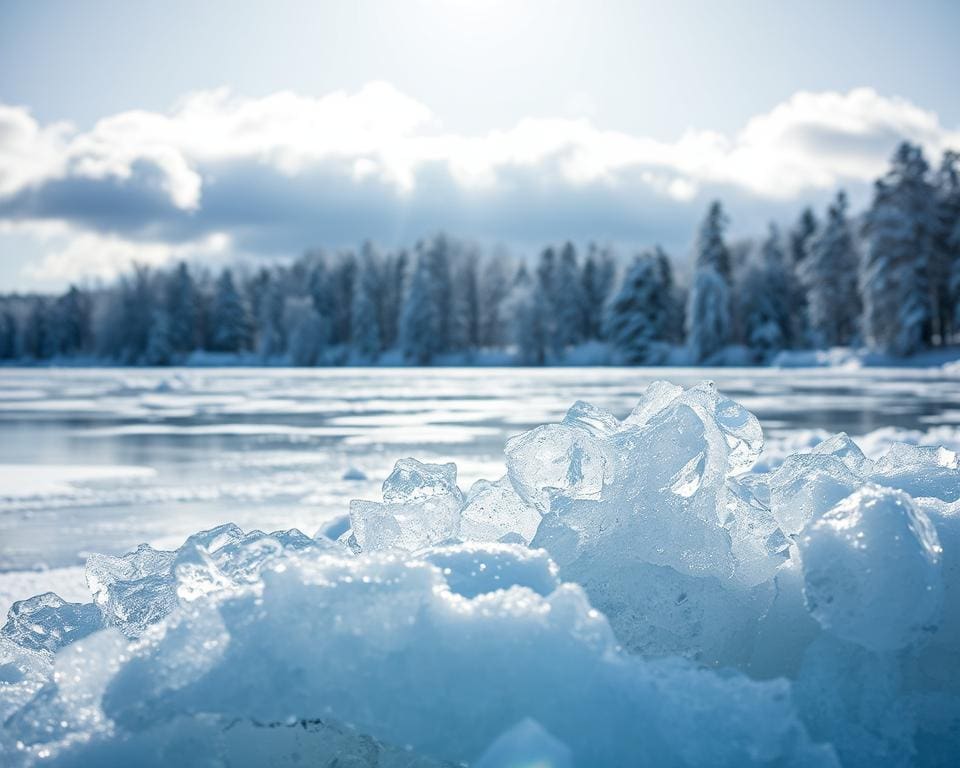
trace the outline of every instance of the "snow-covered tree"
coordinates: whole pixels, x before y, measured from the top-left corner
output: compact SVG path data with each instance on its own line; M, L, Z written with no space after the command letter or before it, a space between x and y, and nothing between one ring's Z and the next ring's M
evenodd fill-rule
M569 241L563 247L555 264L549 287L549 293L552 319L552 334L551 345L555 354L559 356L565 349L582 341L584 337L585 315L585 299L580 271L575 248Z
M479 348L481 306L478 269L478 255L475 251L469 250L460 254L452 274L451 318L451 345L454 350L470 352Z
M20 351L18 347L18 330L16 318L13 313L8 310L4 310L0 315L0 359L7 360L15 359L20 356Z
M288 355L292 364L298 366L314 366L320 363L328 340L328 324L316 310L312 297L292 297L285 300L284 321L288 334Z
M616 276L616 265L609 251L605 249L601 250L594 245L590 245L582 272L582 290L584 305L584 324L583 337L587 339L598 339L602 337L604 329L606 304L613 289Z
M196 348L197 340L197 302L195 284L186 263L181 262L167 281L165 308L170 324L170 343L174 352L189 352Z
M712 266L701 266L696 272L689 295L687 317L687 343L694 361L699 363L706 362L728 345L731 337L731 322L730 289L727 283Z
M354 355L358 360L365 362L374 362L381 352L381 337L379 307L380 303L380 289L377 257L372 246L368 242L363 248L357 264L357 270L354 282L354 294L351 306L351 327L352 331L351 348Z
M401 318L400 337L401 348L406 359L419 364L429 364L436 356L449 350L451 285L449 258L449 245L446 237L440 236L425 244L419 244L416 265L405 301Z
M669 265L661 251L639 255L627 271L617 293L610 304L607 315L605 336L610 342L623 362L634 364L661 364L669 350L667 342L673 315L672 277L669 272Z
M738 287L739 309L742 319L742 330L745 343L763 359L780 350L790 346L792 339L791 313L792 271L788 263L779 230L775 225L771 223L768 235L743 271L743 276Z
M807 299L807 318L814 343L818 346L833 346L851 344L858 331L858 319L860 315L860 301L857 282L858 257L852 228L847 216L847 197L841 190L829 208L823 224L808 242L806 258L799 264L799 274L804 286Z
M818 224L814 212L810 207L805 207L799 218L789 234L789 256L792 264L795 268L806 258L808 243L818 229Z
M173 361L175 351L173 337L173 324L171 316L165 308L158 308L153 315L148 342L144 355L144 361L147 365L156 366L170 365Z
M724 240L724 233L728 224L728 220L719 201L714 201L710 206L707 213L698 231L695 252L696 256L695 260L697 269L712 268L729 286L732 281L732 264L730 251Z
M860 282L864 308L863 323L866 340L872 347L901 356L911 354L923 348L928 337L932 311L930 276L934 226L935 222L932 189L927 179L928 165L919 147L904 142L897 149L887 174L875 183L874 198L865 220L866 244L861 261Z
M935 179L936 194L933 245L933 262L932 277L934 308L933 313L935 334L941 343L949 343L960 328L960 152L946 151Z
M511 336L514 346L517 362L526 365L544 365L547 359L547 352L550 339L544 308L543 286L540 281L532 278L522 264L518 271L507 302L511 319Z
M212 311L213 341L215 350L226 352L239 352L247 347L249 336L250 325L246 307L240 294L235 286L231 270L225 269L221 274L217 282Z
M285 314L286 308L286 294L281 274L272 274L261 295L259 303L259 314L256 319L259 331L257 342L257 352L265 359L283 356L287 350L287 331Z

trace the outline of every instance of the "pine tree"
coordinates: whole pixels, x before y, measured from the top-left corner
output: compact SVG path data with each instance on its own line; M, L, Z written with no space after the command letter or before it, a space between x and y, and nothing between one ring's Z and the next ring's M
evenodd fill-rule
M213 336L214 350L226 352L238 352L244 350L248 344L250 324L245 305L234 284L231 270L225 268L217 282L212 311Z
M450 305L451 283L449 259L449 244L445 237L439 236L428 243L419 245L416 265L405 301L401 321L400 335L402 352L407 360L423 365L432 362L436 356L449 351L450 327Z
M281 357L287 352L287 329L285 320L286 298L282 276L278 273L273 273L270 278L260 299L260 311L257 318L259 330L258 353L265 359Z
M4 310L0 315L0 359L7 360L16 359L20 354L17 341L18 334L18 330L16 318L13 313L8 310Z
M738 288L745 343L758 353L761 359L766 359L773 353L789 346L791 339L791 308L790 304L792 271L787 262L778 228L771 223L768 235L755 256L745 270L743 279Z
M364 246L358 263L354 286L354 294L351 306L351 321L352 335L351 346L354 354L361 362L374 362L381 352L380 318L378 311L380 300L380 287L378 279L376 256L370 243Z
M796 267L806 258L808 243L817 231L818 226L814 211L809 207L805 207L789 236L789 254L792 265Z
M525 365L535 365L540 366L546 363L549 340L549 329L547 325L540 281L531 278L525 267L521 265L507 301L511 320L511 337L514 344L516 361Z
M328 324L316 310L312 297L292 297L287 299L284 314L284 322L288 332L288 355L292 364L298 366L314 366L320 363L329 337Z
M807 315L811 333L817 346L850 345L856 336L860 307L857 279L858 257L855 248L853 232L847 216L847 197L841 190L829 208L823 225L808 242L808 253L799 268L807 299Z
M148 343L144 355L144 361L147 365L156 366L165 366L172 364L175 351L174 346L173 331L174 325L171 317L166 309L159 309L154 312Z
M731 336L731 321L730 290L726 281L710 266L704 266L697 270L689 296L689 302L687 314L687 342L694 361L698 363L706 362L724 349L729 343Z
M672 277L662 251L658 250L653 253L645 253L636 258L624 277L621 285L609 308L606 323L606 335L622 361L632 364L657 364L663 362L669 350L667 340L673 312Z
M714 201L710 206L706 216L699 229L695 248L697 269L711 267L729 286L732 282L732 264L731 255L723 236L728 224L728 220L719 201Z
M936 194L933 244L934 266L932 279L934 307L935 331L940 343L949 343L960 328L960 153L948 150L944 155L935 180Z
M927 180L928 165L919 147L904 143L896 150L890 171L875 184L874 199L865 221L866 247L861 261L860 282L864 306L863 320L866 339L870 346L900 356L912 354L923 348L929 338L932 312L930 277L934 225L932 189Z
M197 330L198 323L197 300L194 282L186 263L181 262L167 281L165 308L170 324L169 337L172 350L179 353L187 353L196 349L198 337Z
M609 252L591 245L582 272L582 291L584 299L584 326L583 337L587 339L598 339L603 337L606 303L612 290L616 274L615 264Z
M550 288L550 302L553 320L551 345L555 355L560 356L565 349L582 341L585 323L585 301L581 276L575 248L569 241L562 248L553 273Z

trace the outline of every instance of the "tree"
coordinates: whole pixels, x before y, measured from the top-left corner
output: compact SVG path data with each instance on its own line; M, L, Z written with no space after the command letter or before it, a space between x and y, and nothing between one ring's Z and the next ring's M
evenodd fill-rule
M445 237L439 236L428 243L419 245L416 265L405 301L401 319L400 338L402 351L406 359L421 365L428 364L438 355L448 351L450 334L450 305L451 283L448 252L449 244Z
M790 303L792 271L788 265L779 230L775 224L771 224L768 235L746 269L739 289L740 311L743 317L743 331L746 344L759 353L762 360L791 344L791 307Z
M960 153L948 150L944 155L935 180L935 213L933 243L933 273L932 278L934 309L935 333L941 343L949 343L960 326Z
M198 313L196 291L193 279L186 263L180 262L167 282L165 309L169 322L169 339L172 351L182 353L192 352L196 347L198 339Z
M612 290L616 274L616 266L608 250L599 250L595 245L591 245L582 272L582 290L584 302L584 325L583 336L587 339L598 339L602 337L604 329L605 306Z
M919 147L905 142L897 148L889 172L875 184L873 203L865 218L866 247L861 261L860 280L864 306L863 320L866 339L870 346L900 356L912 354L923 348L929 338L932 309L930 279L934 223L931 186L927 180L928 165Z
M170 314L164 309L157 309L154 314L147 346L144 355L144 361L147 365L156 366L163 366L172 364L175 351L173 336L174 325Z
M250 324L245 304L235 286L231 270L225 268L217 282L212 313L214 350L226 352L238 352L248 347Z
M610 305L606 322L606 336L623 361L632 364L656 364L662 362L669 350L667 340L673 313L672 279L663 252L658 249L655 253L640 254L628 270L616 295Z
M530 277L525 267L521 265L517 273L510 295L507 300L511 319L511 337L514 344L516 360L524 365L544 365L547 358L547 349L549 341L549 331L543 309L542 288L539 282Z
M378 278L376 256L369 242L363 248L357 267L357 271L354 281L354 293L351 308L352 350L359 360L367 362L375 361L381 351L381 339L379 310L380 300L380 287Z
M328 339L328 324L317 311L311 298L298 298L287 298L284 316L285 325L288 330L288 353L292 364L298 366L314 366L320 362Z
M860 305L856 276L858 261L852 229L847 217L847 197L841 190L829 208L823 225L808 242L808 256L800 263L799 272L807 299L807 318L816 346L833 346L850 344L856 336Z
M710 206L706 216L699 229L695 248L697 269L712 268L729 286L732 282L732 265L730 252L724 240L723 236L728 224L728 220L719 201L714 201Z
M8 310L4 310L0 315L0 359L7 360L16 359L20 353L17 342L18 330L16 318L13 313Z
M561 250L552 275L549 294L552 318L553 317L551 346L556 355L561 355L565 349L582 341L584 337L585 315L585 301L581 276L575 248L568 241Z
M259 328L258 353L265 359L283 356L287 350L287 331L285 314L286 302L286 296L282 278L280 274L275 273L270 276L260 299L259 315L257 317Z
M697 270L689 296L689 302L687 316L687 339L689 348L694 361L700 363L707 361L721 351L729 342L731 334L730 290L728 284L712 266L704 266Z

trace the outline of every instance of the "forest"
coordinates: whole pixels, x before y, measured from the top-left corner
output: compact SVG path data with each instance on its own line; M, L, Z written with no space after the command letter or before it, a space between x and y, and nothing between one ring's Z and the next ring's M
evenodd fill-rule
M960 341L960 153L948 152L932 166L919 147L905 142L896 149L887 172L875 182L870 207L854 216L841 190L824 212L804 209L790 227L772 223L762 238L729 240L729 218L720 200L709 204L682 275L671 256L656 246L628 259L606 247L591 245L581 251L572 243L548 246L535 258L523 258L439 234L406 249L380 251L373 244L333 253L312 249L293 261L255 268L237 266L216 271L183 262L164 269L137 266L110 285L75 285L59 296L13 294L0 297L0 360L22 363L71 362L131 365L189 364L199 358L297 366L500 362L527 365L565 364L584 360L632 365L719 364L735 359L763 365L783 350L865 347L899 358Z

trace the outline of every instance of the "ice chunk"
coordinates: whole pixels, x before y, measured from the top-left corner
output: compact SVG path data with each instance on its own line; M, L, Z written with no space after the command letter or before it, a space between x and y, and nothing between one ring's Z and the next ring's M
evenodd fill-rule
M683 393L676 402L688 405L695 410L708 425L717 427L722 434L728 448L727 474L741 474L749 470L756 462L762 452L763 444L762 430L756 417L740 404L720 394L712 382L704 382Z
M771 512L786 535L798 534L808 522L815 519L860 487L863 481L839 457L832 455L797 454L787 458L779 469L770 476Z
M866 476L872 470L872 462L865 456L861 450L844 431L831 436L814 447L812 451L813 455L832 455L838 458L852 471L861 476Z
M570 426L582 428L601 438L607 437L618 431L621 427L621 423L614 415L607 411L584 401L576 401L568 411L562 423Z
M128 637L137 637L150 625L155 623L172 611L177 604L176 583L171 570L176 553L156 550L143 543L137 550L121 557L94 554L88 558L85 572L87 584L93 595L94 602L99 608L106 621L116 626Z
M610 469L607 451L602 441L588 430L563 424L551 424L542 426L512 438L506 443L505 454L509 478L518 494L526 501L542 511L550 510L551 497L555 494L572 498L598 498Z
M350 505L351 537L358 551L371 551L395 548L409 550L414 550L456 538L459 534L461 508L463 504L463 496L456 483L456 465L452 463L442 465L422 463L414 459L404 459L397 462L391 474L383 483L383 502L353 500Z
M464 540L497 541L512 533L517 534L523 543L528 543L533 539L542 518L538 510L520 498L506 476L497 481L478 480L471 488L461 514L460 535Z
M360 468L350 466L343 474L341 479L345 481L363 481L367 480L367 475Z
M810 612L825 629L838 637L876 651L887 651L902 648L935 631L942 603L941 550L936 531L929 519L905 493L875 486L867 486L842 501L808 526L798 540L803 566L805 595Z
M82 638L103 627L101 615L95 604L68 603L54 593L49 592L24 600L15 602L9 611L7 623L0 630L0 634L27 649L36 651L43 650L54 653L62 647Z
M730 534L731 550L736 561L734 572L734 579L743 586L752 587L772 578L778 569L789 557L789 542L767 506L763 504L747 485L730 478L726 483L721 503L724 517L723 525Z
M402 503L416 501L433 497L443 497L452 496L462 503L462 495L456 483L457 469L455 463L437 464L429 464L420 462L410 457L397 461L392 472L383 483L382 490L383 502Z
M950 502L960 500L960 460L955 452L943 447L919 446L895 442L876 463L870 479L879 484L903 490L915 497L933 497Z
M440 568L451 590L468 598L516 586L526 587L543 596L550 595L560 584L557 569L544 550L531 550L503 544L487 543L482 544L472 543L426 550L421 557Z
M557 739L534 720L526 718L498 737L474 764L475 768L520 768L524 766L548 768L573 768L572 754L567 746Z
M623 422L623 428L643 426L655 415L672 403L684 392L683 388L665 381L658 380L649 384L643 394L640 401Z

